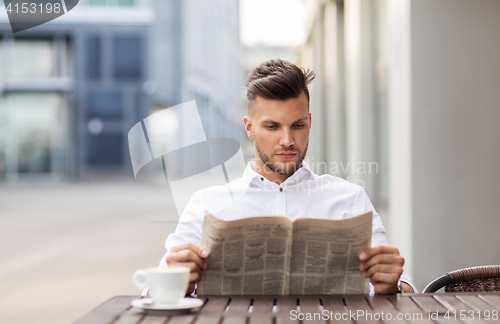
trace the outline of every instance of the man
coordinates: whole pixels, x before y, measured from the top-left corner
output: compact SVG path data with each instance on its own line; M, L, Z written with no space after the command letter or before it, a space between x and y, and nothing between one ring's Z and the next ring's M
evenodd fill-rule
M388 246L385 236L385 230L379 216L374 210L363 188L336 177L328 175L319 176L314 174L303 160L307 152L309 135L312 121L309 111L309 92L307 87L315 77L313 71L305 70L287 61L277 59L265 62L252 71L246 81L248 105L248 116L244 117L245 130L249 138L254 141L256 161L248 164L242 177L230 183L230 189L244 195L228 207L217 210L216 206L220 206L221 187L213 187L202 190L194 194L181 216L175 233L170 235L166 242L167 253L160 263L161 266L188 266L191 270L188 293L193 291L196 283L200 280L209 265L205 260L208 256L208 252L199 246L202 232L201 227L205 210L222 219L232 220L256 216L283 216L293 219L306 217L332 219L342 219L356 216L373 209L372 247L360 254L360 267L365 277L369 277L371 294L390 294L398 292L402 287L406 293L415 291L410 278L403 272L404 259L396 248Z

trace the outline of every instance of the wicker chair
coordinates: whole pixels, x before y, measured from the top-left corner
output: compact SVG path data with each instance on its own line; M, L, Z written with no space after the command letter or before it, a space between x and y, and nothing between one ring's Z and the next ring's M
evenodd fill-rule
M491 265L489 266L482 266L466 268L450 272L443 276L436 279L430 283L424 288L423 293L430 293L435 292L445 286L445 292L500 292L500 265Z

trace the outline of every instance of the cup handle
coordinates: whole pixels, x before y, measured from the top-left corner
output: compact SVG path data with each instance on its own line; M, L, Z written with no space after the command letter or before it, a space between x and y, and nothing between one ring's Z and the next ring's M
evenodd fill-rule
M147 281L146 277L147 271L143 269L142 269L135 271L135 272L132 277L132 282L137 289L139 290L143 290L147 285Z

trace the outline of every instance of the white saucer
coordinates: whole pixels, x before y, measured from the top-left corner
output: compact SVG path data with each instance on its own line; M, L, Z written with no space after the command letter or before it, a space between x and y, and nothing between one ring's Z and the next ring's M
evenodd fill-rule
M172 313L187 312L192 309L202 306L204 301L196 298L183 298L178 302L174 304L155 304L152 298L143 298L139 299L131 300L131 306L141 309L146 312L155 313L163 313L167 314Z

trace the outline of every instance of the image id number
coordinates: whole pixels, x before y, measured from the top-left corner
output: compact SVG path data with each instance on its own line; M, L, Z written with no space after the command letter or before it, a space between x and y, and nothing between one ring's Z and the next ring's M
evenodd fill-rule
M478 311L470 310L462 310L458 311L448 311L444 314L443 318L449 320L458 320L456 319L465 320L471 320L471 321L484 319L485 320L498 320L499 316L498 310L489 311L489 310Z
M30 3L26 3L17 3L13 5L10 2L5 11L9 13L34 13L32 14L39 13L60 13L62 9L60 3L54 3L56 4L48 3L44 4Z

